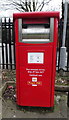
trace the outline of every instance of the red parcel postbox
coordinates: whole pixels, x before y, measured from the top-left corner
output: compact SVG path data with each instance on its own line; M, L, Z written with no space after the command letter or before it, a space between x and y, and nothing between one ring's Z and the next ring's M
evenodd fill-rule
M16 13L13 15L14 19L15 33L15 38L16 44L15 42L16 52L16 79L17 97L17 104L23 106L30 106L49 107L53 107L54 105L54 84L55 80L56 64L56 50L57 42L58 30L58 26L59 12L26 12L24 13Z

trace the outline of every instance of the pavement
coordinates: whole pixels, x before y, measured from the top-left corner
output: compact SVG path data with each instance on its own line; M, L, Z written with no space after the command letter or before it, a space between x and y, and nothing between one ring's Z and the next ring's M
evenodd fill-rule
M46 108L38 107L26 107L22 106L24 107L19 107L16 103L16 102L11 99L6 99L0 95L0 119L1 120L1 118L68 118L69 116L69 108L67 106L67 93L55 92L54 108L54 110L52 111ZM2 78L1 69L0 71L0 89L2 85L1 82L2 84Z
M56 94L55 92L55 101L53 102L55 102L54 106L54 110L52 111L46 108L39 107L41 108L37 107L20 107L16 104L17 103L9 99L5 100L5 98L2 103L2 118L67 118L68 116L68 111L69 111L67 107L67 94L65 93L61 93L57 92Z
M1 120L2 116L2 92L1 94L2 90L1 92L2 82L2 72L0 68L0 120Z

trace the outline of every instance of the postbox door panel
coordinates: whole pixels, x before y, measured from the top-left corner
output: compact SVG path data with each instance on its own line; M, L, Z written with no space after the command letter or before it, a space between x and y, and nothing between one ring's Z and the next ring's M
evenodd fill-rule
M50 107L51 93L51 78L52 62L52 48L53 50L52 46L42 46L40 49L40 46L35 47L31 46L30 47L20 46L19 50L20 66L20 82L19 86L20 90L19 89L20 94L19 99L21 105L28 106L39 106Z

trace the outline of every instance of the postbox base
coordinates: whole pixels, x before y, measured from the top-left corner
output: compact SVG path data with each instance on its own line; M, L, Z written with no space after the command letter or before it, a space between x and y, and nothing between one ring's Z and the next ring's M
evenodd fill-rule
M38 105L40 104L36 105L32 104L34 105L28 104L30 105L26 104L23 104L22 102L22 104L17 102L17 105L23 107L43 107L53 109L54 107L54 102L53 104L48 106L49 105L44 104L46 105Z
M48 110L53 112L54 110L54 106L47 107L43 106L24 106L16 104L18 105L16 106L20 108L23 109L21 108L26 109L30 109L28 108L33 109L37 108L37 110L44 108L42 109L47 110Z

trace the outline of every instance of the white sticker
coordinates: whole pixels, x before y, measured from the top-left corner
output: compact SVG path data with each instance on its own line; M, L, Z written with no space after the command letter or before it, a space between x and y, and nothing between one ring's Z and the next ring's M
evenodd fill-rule
M44 53L38 52L29 52L28 55L28 63L42 63L43 65L44 61Z
M37 82L37 77L32 77L32 82Z
M32 86L37 86L37 84L32 84Z

